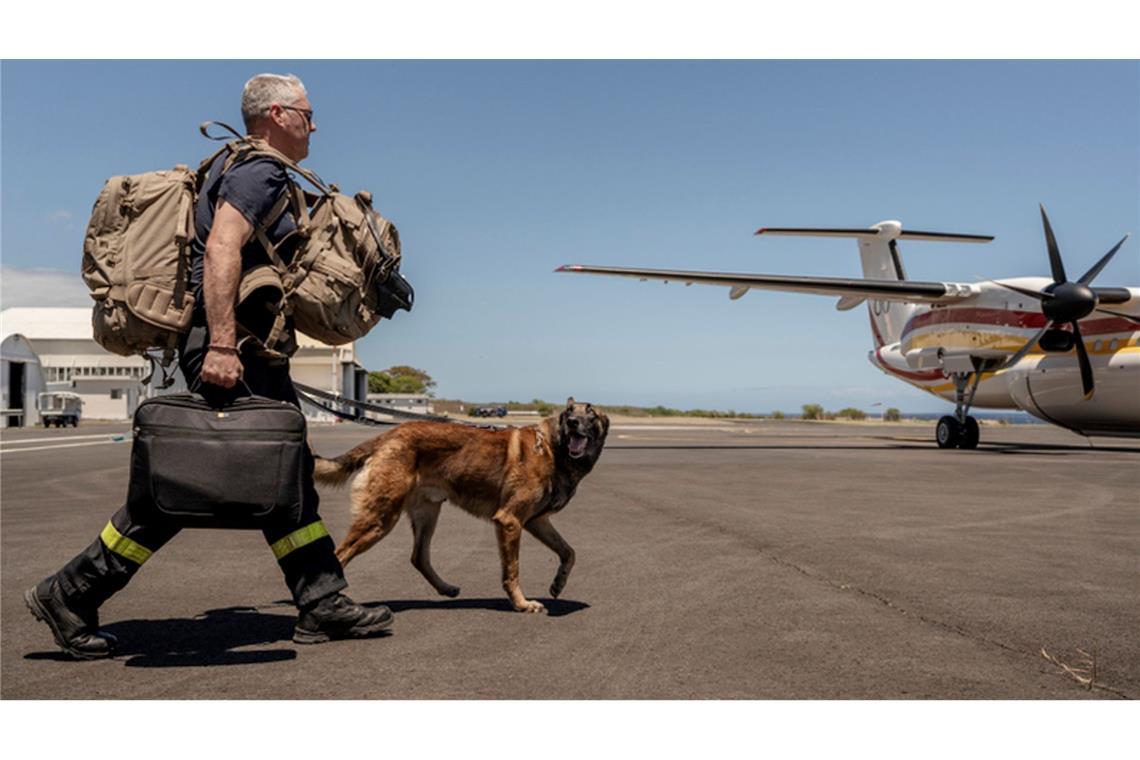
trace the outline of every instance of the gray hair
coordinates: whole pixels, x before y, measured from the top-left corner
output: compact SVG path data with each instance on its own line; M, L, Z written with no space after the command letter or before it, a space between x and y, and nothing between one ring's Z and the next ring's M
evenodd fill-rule
M305 87L299 78L291 74L283 75L266 73L254 76L244 86L241 104L242 117L247 131L251 131L258 121L267 114L271 105L275 103L286 105L293 103L306 93Z

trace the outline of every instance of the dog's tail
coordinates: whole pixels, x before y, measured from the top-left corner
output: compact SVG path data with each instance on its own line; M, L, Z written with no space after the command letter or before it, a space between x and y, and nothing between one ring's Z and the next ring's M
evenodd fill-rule
M333 485L341 485L360 469L375 450L376 442L374 439L361 444L335 459L315 458L314 479L318 482Z

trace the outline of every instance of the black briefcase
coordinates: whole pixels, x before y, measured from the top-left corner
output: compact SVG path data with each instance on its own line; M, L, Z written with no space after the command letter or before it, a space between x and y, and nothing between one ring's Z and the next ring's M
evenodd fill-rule
M293 404L257 396L246 396L217 407L196 393L179 393L148 399L140 404L134 416L134 441L132 446L130 497L133 504L156 510L162 519L182 527L237 528L262 528L271 519L287 521L300 515L302 496L302 469L305 461L306 425L303 413Z

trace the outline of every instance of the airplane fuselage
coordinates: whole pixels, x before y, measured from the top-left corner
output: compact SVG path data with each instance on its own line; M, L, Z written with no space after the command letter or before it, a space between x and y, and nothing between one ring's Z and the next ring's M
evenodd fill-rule
M797 237L854 239L858 245L863 278L829 277L570 265L558 271L724 286L735 301L751 290L788 291L840 297L834 308L847 312L866 300L874 344L868 359L884 372L954 404L954 413L937 421L935 440L940 448L974 449L980 440L978 421L968 415L971 407L1023 410L1043 420L1084 434L1140 437L1140 287L1102 287L1093 282L1129 238L1127 234L1081 276L1069 278L1044 207L1040 208L1051 277L1027 277L969 283L909 280L898 247L900 241L989 243L993 236L914 230L890 219L865 228L760 228L756 234Z
M1095 393L1088 400L1083 397L1076 350L1047 352L1036 346L1013 366L982 374L973 402L974 407L1023 410L1038 418L1087 435L1126 435L1140 437L1140 326L1128 319L1105 315L1082 319L1081 332L1097 381ZM893 308L906 315L898 341L886 344L875 329L875 349L868 355L871 362L886 373L949 401L955 401L956 389L944 364L954 357L999 357L1017 351L1045 325L1045 318L1036 302L994 283L985 282L968 285L974 296L952 304L904 304L873 301L868 304L874 329L877 314ZM1048 278L1014 278L1003 282L1038 291L1052 283ZM1140 289L1133 289L1134 298L1140 298Z

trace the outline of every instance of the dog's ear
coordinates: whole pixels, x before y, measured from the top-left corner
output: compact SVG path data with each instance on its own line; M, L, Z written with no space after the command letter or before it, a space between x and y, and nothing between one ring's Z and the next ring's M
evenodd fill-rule
M610 422L608 415L597 409L597 418L600 423L602 431L601 437L604 438L608 433Z

